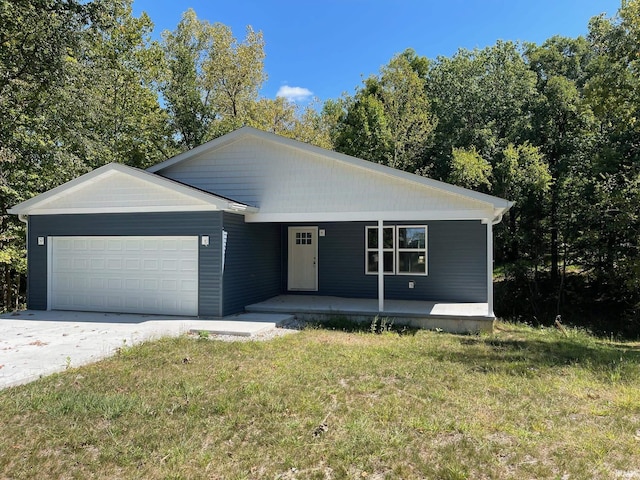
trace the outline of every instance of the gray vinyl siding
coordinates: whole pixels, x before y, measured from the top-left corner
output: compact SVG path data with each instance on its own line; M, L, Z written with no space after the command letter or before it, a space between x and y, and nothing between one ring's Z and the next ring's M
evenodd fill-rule
M280 247L281 241L279 224L244 223L244 216L224 212L223 221L223 230L227 232L227 239L223 280L223 312L225 316L243 311L246 305L262 301L280 294L281 264Z
M408 222L385 222L386 225L428 225L428 275L385 275L385 299L395 299L461 302L487 302L486 241L486 226L479 221L412 221ZM318 291L306 294L367 298L377 298L377 275L365 275L365 225L376 226L375 222L349 222L345 223L325 223L313 224L325 230L325 237L318 237ZM283 278L281 282L282 291L287 292L286 266L287 256L286 232L289 225L283 225ZM407 288L411 279L416 283L413 289Z
M37 236L134 236L209 235L211 243L207 247L199 245L199 316L220 316L222 308L221 295L221 238L222 212L160 212L155 213L82 214L29 216L28 228L28 285L27 300L28 308L42 310L47 309L47 246L37 246Z

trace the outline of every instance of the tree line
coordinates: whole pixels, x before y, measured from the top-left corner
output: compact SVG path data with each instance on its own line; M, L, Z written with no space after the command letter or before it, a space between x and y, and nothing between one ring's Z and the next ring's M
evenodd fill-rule
M573 38L555 36L540 44L501 41L484 49L460 50L450 57L426 58L410 48L394 56L386 65L342 97L301 107L282 98L268 99L258 93L266 79L263 34L248 27L239 41L226 25L199 19L193 10L187 10L173 31L165 31L159 41L151 40L153 24L148 15L133 16L131 0L0 0L0 245L1 309L12 309L24 302L25 270L24 225L6 212L11 206L111 161L144 168L243 126L248 125L386 165L510 199L517 202L496 230L496 313L503 318L546 324L561 315L564 320L602 331L633 335L640 333L640 0L624 0L615 17L596 16L589 22L587 35Z

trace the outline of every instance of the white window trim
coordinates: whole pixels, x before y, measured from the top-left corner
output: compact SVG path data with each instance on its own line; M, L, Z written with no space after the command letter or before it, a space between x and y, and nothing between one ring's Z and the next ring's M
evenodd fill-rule
M396 257L395 264L397 266L396 271L396 275L411 276L428 276L428 225L396 225L395 253ZM400 248L399 243L399 228L424 228L425 236L425 244L424 248ZM400 272L400 253L407 253L405 252L411 253L420 252L424 252L425 258L425 273L417 272Z
M373 272L368 270L368 253L373 252L378 253L378 248L369 248L368 242L369 234L369 230L377 230L379 226L375 226L366 226L365 231L365 254L364 263L365 275L378 275L378 271ZM392 253L392 258L393 264L392 271L384 272L384 275L395 275L396 271L396 245L397 237L395 229L395 226L389 225L385 225L382 229L392 229L393 247L389 248L383 248L383 253L390 252ZM384 270L384 257L381 262L377 262L379 267L382 262L382 267Z
M385 225L382 229L393 229L393 248L383 248L383 252L393 252L393 272L384 272L385 275L420 276L428 276L429 272L428 263L429 265L428 242L428 225L424 224L418 225ZM424 228L425 234L425 247L415 249L399 248L399 228ZM399 256L401 252L424 252L425 256L425 273L415 272L400 272L399 267L400 263ZM365 229L365 254L364 259L366 275L377 275L379 272L370 272L368 269L368 256L369 252L377 252L379 248L369 248L368 242L369 234L369 230L373 229L377 230L378 227L373 225L367 225Z

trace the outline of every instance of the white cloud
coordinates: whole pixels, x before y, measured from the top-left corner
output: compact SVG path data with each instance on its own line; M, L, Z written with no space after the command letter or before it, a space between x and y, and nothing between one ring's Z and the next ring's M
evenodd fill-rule
M313 94L313 92L306 88L300 87L293 87L286 85L281 86L276 94L276 97L283 97L292 102L308 100Z

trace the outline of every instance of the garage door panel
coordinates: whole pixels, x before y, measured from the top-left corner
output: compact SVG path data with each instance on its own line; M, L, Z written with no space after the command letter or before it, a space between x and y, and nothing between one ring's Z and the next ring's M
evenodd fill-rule
M158 259L144 259L143 262L143 267L145 271L152 271L154 272L158 270L159 263Z
M198 266L197 264L197 260L184 259L186 260L180 260L179 268L184 271L196 271Z
M105 250L107 243L106 239L91 239L89 242L89 250L92 252L102 252Z
M51 308L56 309L187 315L197 315L198 293L198 237L132 237L53 237L50 280Z
M178 269L178 260L176 259L164 259L164 258L160 260L160 270L164 272L176 272ZM166 254L167 252L165 249L164 253Z
M180 289L184 291L197 292L197 288L198 286L197 281L189 280L182 280L180 283Z

